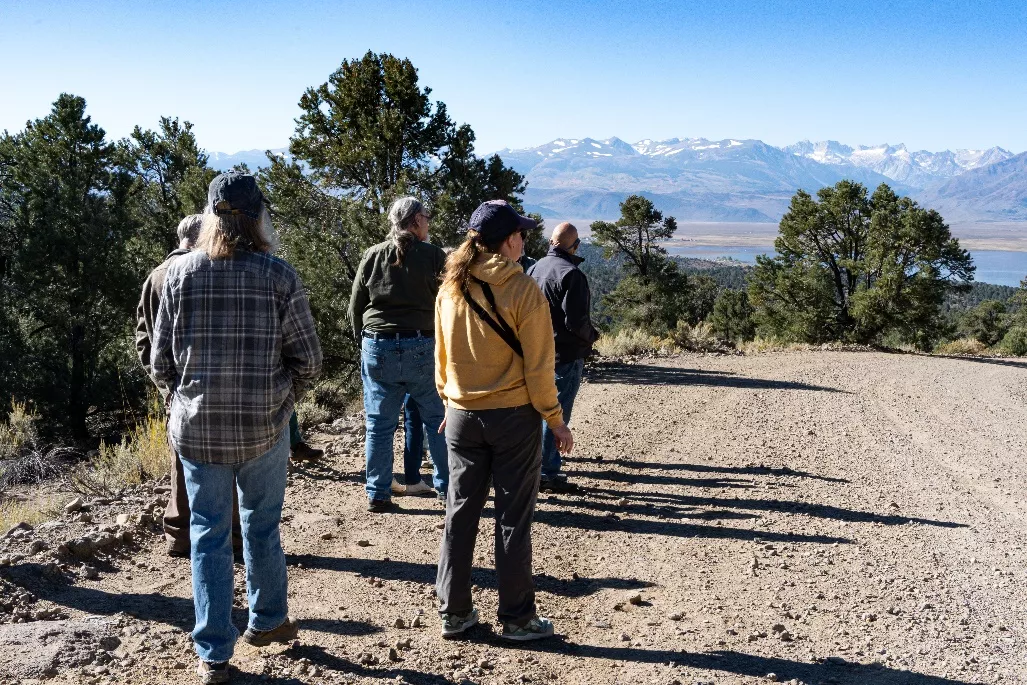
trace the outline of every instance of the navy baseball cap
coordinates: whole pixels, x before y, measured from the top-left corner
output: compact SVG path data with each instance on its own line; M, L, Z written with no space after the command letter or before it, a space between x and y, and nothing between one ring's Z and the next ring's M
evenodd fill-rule
M208 197L208 206L212 212L220 216L242 214L258 220L265 199L258 187L254 176L235 172L226 172L215 177L209 186Z
M468 228L478 232L484 244L493 245L499 243L515 232L522 232L537 229L535 220L519 215L508 202L501 200L493 200L482 203L473 213L470 219Z

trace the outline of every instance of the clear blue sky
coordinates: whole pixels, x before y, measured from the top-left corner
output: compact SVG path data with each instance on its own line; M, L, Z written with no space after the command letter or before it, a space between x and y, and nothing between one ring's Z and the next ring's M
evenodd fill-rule
M539 144L557 137L621 137L629 142L648 137L758 138L779 146L803 139L836 139L850 144L899 143L931 150L1001 146L1019 153L1027 148L1027 1L760 2L629 2L465 2L451 1L387 2L231 1L61 2L1 0L0 11L0 129L20 130L28 119L43 116L62 90L86 97L92 117L114 137L126 135L136 123L152 128L161 114L192 120L201 146L222 152L284 146L292 132L298 99L306 87L322 83L344 58L360 57L367 49L410 57L436 98L446 102L454 119L473 125L481 152Z

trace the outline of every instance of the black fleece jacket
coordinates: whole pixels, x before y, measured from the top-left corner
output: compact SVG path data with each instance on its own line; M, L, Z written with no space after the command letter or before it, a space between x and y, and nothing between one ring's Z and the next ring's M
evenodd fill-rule
M560 364L586 358L591 353L592 345L600 336L590 320L591 296L587 277L578 267L584 260L558 247L551 247L546 257L542 258L529 269L528 273L538 284L549 303L555 338L556 363Z

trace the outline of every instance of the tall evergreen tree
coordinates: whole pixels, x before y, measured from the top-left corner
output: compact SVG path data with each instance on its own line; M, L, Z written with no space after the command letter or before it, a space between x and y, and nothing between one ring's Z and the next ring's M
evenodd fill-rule
M0 139L0 159L4 168L0 193L3 198L2 233L8 233L3 281L5 317L18 318L25 354L19 361L19 384L50 416L65 418L75 438L87 438L87 419L90 406L101 408L119 404L115 347L129 327L141 278L130 259L127 246L137 231L130 204L133 177L123 163L125 155L85 113L85 99L62 93L47 117L28 123L23 132Z

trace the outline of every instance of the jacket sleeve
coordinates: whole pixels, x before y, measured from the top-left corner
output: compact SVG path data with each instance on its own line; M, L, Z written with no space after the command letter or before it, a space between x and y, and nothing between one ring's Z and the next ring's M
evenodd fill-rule
M586 345L592 345L600 336L590 320L591 295L587 280L584 274L575 269L568 274L561 307L564 314L564 325L569 332L580 339Z
M440 307L442 297L441 294L436 297L435 312L435 382L439 396L442 400L444 405L448 407L448 399L445 393L445 388L447 381L447 369L448 357L446 345L446 341L443 330Z
M368 254L366 252L358 266L352 286L349 309L349 317L354 337L359 347L363 325L363 314L370 302L370 294L366 282L365 273L368 263Z
M517 333L523 350L523 363L525 382L531 403L550 427L556 427L564 424L562 408L559 402L555 379L555 347L552 320L548 303L537 288L533 288L536 297L532 297L528 313L519 324Z
M140 300L137 306L136 313L137 323L135 331L135 344L138 357L147 375L152 377L151 350L153 327L154 322L149 319L159 310L159 292L153 292L152 274L146 278L143 284Z
M179 374L176 368L173 350L173 325L176 300L171 290L170 280L165 279L154 325L151 351L150 356L151 376L161 393L166 398L176 388Z
M295 402L299 401L320 375L322 366L322 352L306 293L298 277L295 282L295 286L286 303L282 323L282 365L291 375Z

